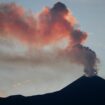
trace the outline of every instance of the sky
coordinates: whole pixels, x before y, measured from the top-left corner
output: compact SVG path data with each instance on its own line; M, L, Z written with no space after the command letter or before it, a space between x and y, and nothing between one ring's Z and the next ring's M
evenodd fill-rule
M27 50L27 47L16 40L11 42L11 38L9 39L0 39L0 85L0 97L4 97L9 95L20 94L28 96L31 95L44 94L50 92L56 91L61 89L69 84L84 74L83 71L83 67L75 65L76 64L71 64L66 60L59 59L55 61L56 60L40 61L40 57L44 58L44 54L40 54L43 56L39 56L39 52L32 51L31 55ZM87 46L96 52L97 55L100 60L100 62L98 65L98 75L104 78L105 78L105 54L104 56L105 48L104 44L105 42L105 33L104 29L105 25L105 0L36 0L38 1L32 0L0 0L0 3L9 3L13 2L25 8L25 10L31 12L35 14L39 13L45 6L52 8L54 4L58 1L65 3L68 8L72 11L72 13L76 18L81 29L82 30L88 33L88 37L84 44L86 46ZM24 52L27 52L28 55L29 53L29 58L24 57ZM34 53L37 53L36 54L35 58L39 60L34 59ZM14 58L13 54L17 54L15 58ZM23 58L19 57L22 56ZM54 55L49 55L52 56Z

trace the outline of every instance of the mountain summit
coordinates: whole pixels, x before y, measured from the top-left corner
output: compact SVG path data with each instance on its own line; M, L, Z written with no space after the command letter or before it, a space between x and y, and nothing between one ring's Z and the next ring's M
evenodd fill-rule
M81 77L77 80L75 81L71 84L64 88L60 91L56 92L43 95L32 96L28 97L24 97L19 95L15 96L11 96L6 98L1 98L0 101L0 105L61 105L59 104L66 105L74 105L78 104L83 105L89 104L87 105L105 105L105 80L97 76L91 77L87 77L83 76Z

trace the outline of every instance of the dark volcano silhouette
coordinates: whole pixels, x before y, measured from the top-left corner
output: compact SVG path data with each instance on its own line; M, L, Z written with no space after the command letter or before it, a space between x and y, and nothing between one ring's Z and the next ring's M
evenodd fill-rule
M5 98L1 98L0 101L0 105L61 105L59 104L66 105L78 105L76 104L81 105L105 105L105 80L97 76L91 77L87 77L83 76L71 84L61 90L57 92L47 94L43 95L39 95L35 96L25 97L20 95L12 96Z

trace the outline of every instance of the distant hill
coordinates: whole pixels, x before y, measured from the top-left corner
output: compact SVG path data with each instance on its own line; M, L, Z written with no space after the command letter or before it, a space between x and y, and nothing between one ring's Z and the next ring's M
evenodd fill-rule
M0 105L62 105L60 104L65 105L88 105L86 104L91 105L105 105L105 80L97 76L91 77L88 78L88 77L83 76L77 80L60 91L56 92L43 95L39 95L35 96L25 97L20 95L12 96L5 98L0 98Z

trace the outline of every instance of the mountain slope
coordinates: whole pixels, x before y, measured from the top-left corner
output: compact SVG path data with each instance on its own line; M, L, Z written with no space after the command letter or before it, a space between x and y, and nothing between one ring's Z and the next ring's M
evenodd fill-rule
M59 104L68 105L73 105L78 104L85 105L83 104L87 105L85 104L92 105L105 105L105 80L97 76L91 77L89 78L84 76L82 77L77 80L60 91L53 93L42 95L33 96L27 97L19 96L21 95L7 97L7 98L0 99L0 105L21 105L19 104L24 105L61 105Z

